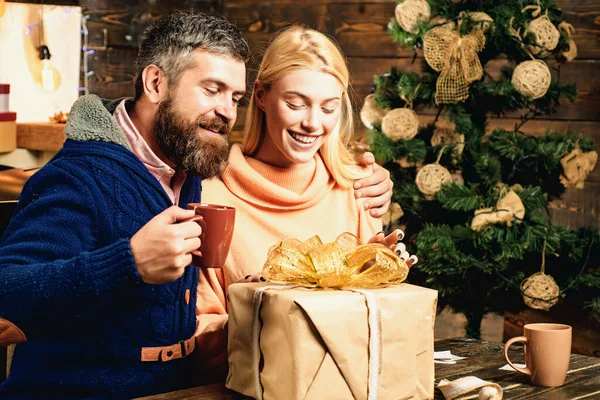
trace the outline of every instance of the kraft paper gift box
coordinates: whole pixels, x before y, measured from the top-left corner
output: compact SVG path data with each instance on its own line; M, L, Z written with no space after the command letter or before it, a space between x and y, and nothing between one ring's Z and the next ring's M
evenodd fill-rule
M16 113L12 112L0 112L0 153L14 151L16 148Z
M226 383L228 388L257 399L276 400L394 399L432 399L434 395L433 333L437 298L437 291L408 284L404 284L374 289L318 289L268 283L242 283L229 286L229 318L228 335L229 373Z

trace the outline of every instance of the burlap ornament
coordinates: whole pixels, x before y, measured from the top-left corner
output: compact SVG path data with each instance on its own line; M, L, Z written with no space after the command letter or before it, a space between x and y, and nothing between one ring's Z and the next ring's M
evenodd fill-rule
M447 128L436 128L433 135L431 139L431 145L435 147L441 145L452 145L453 149L453 159L456 160L462 153L464 149L464 145L465 137L463 134L457 133Z
M585 180L590 172L594 169L598 158L598 153L594 151L583 153L579 147L577 147L568 155L561 159L561 164L563 168L563 173L560 177L561 183L566 187L571 187L573 186L578 189L583 189Z
M547 56L550 52L556 48L560 38L560 34L558 30L546 15L542 15L529 23L527 27L527 33L532 33L535 39L535 45L528 46L529 50L535 55L538 55L543 57Z
M487 14L486 13L477 11L478 12L469 12L468 15L471 20L475 22L480 23L483 30L487 31L494 21L492 17L491 17Z
M566 33L569 38L568 49L560 52L559 56L568 62L569 62L576 58L578 54L578 50L574 40L573 41L572 35L575 31L574 27L570 24L564 21L559 24L558 29Z
M430 29L423 38L424 54L426 60L430 67L441 73L437 81L435 99L437 104L455 104L469 98L469 84L483 76L483 70L477 53L483 49L485 44L485 35L482 29L475 29L468 35L461 37L458 31L441 26Z
M384 116L388 110L378 108L375 104L375 98L374 94L370 94L366 96L360 112L360 118L364 126L369 129L373 129L374 124L380 125Z
M388 137L393 140L409 140L415 137L418 132L419 123L417 115L412 109L406 108L397 108L387 112L382 121L382 132Z
M431 25L431 26L436 27L438 26L454 30L456 27L456 23L452 20L450 20L444 17L438 16L436 16L429 21Z
M512 77L512 84L520 94L536 99L542 97L546 94L551 82L551 74L549 69L543 61L539 60L523 61L514 69Z
M401 28L406 31L414 34L418 33L417 25L419 21L429 21L431 14L430 8L428 2L424 0L406 0L403 2L398 4L395 9L395 18Z
M560 56L564 58L567 62L570 62L577 57L578 53L578 49L575 42L572 38L570 38L568 50L560 52Z
M444 167L436 163L426 165L418 171L415 181L418 188L427 200L432 200L435 198L435 194L440 190L442 185L448 183L452 183L452 178L450 172Z
M551 307L557 303L560 295L560 289L553 278L543 272L538 272L523 280L520 286L522 296L525 304L534 309L538 309L548 311Z
M480 231L491 224L504 223L510 227L515 218L519 221L523 219L525 214L525 208L520 198L512 188L503 198L498 201L495 208L488 208L476 210L471 225L471 230Z
M399 203L393 202L390 206L388 212L383 215L382 218L382 222L384 226L398 221L404 214L404 213Z

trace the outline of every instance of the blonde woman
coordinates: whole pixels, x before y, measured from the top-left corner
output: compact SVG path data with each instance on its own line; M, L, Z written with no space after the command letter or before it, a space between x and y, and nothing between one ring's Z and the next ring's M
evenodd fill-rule
M361 199L355 200L353 185L356 180L372 174L372 169L358 167L347 147L353 128L351 103L349 96L349 73L345 60L337 46L323 34L305 27L293 26L276 36L264 54L250 100L242 146L234 145L230 153L229 163L219 179L203 182L202 202L230 205L237 209L234 235L226 266L221 270L201 269L198 291L198 310L199 318L197 355L208 367L225 360L224 324L227 320L226 291L231 283L256 277L266 260L268 249L288 236L304 240L316 234L325 242L332 242L342 232L352 232L365 241L378 241L398 250L405 260L409 258L402 245L395 246L403 234L399 229L384 239L381 219L372 217ZM408 262L413 265L417 260L413 255Z

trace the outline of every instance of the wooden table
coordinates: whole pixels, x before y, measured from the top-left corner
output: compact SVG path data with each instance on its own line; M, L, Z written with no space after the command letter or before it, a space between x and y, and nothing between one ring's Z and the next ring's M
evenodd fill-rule
M600 399L600 358L572 354L570 368L565 382L561 387L553 388L536 387L528 384L526 375L512 371L498 370L506 364L503 355L503 344L460 338L439 341L435 343L435 351L451 350L452 354L467 358L454 364L435 364L436 384L443 378L453 381L458 378L471 375L500 384L504 391L504 399L550 399L554 400L565 399L575 400L582 399ZM188 399L211 400L239 400L248 398L224 388L224 384L221 383L142 398L148 400L179 400ZM509 354L513 362L523 363L523 355L522 348L518 346L512 346ZM435 394L435 399L443 399L441 392L436 389ZM477 391L474 396L466 396L461 399L477 399Z

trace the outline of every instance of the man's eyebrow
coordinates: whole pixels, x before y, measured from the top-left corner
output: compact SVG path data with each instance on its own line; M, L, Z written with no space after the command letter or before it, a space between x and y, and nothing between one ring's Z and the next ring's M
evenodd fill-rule
M308 100L308 97L300 92L291 90L292 91L285 91L284 94L289 95L289 94L298 96L305 100ZM334 97L332 98L331 98L323 100L323 103L335 100L341 100L340 97Z
M200 81L200 83L204 84L211 83L217 85L220 89L224 89L226 90L231 89L229 85L223 81L217 79L211 78L207 78ZM241 95L241 96L245 95L246 91L244 90L240 90L238 91L234 91L233 94L236 95Z

